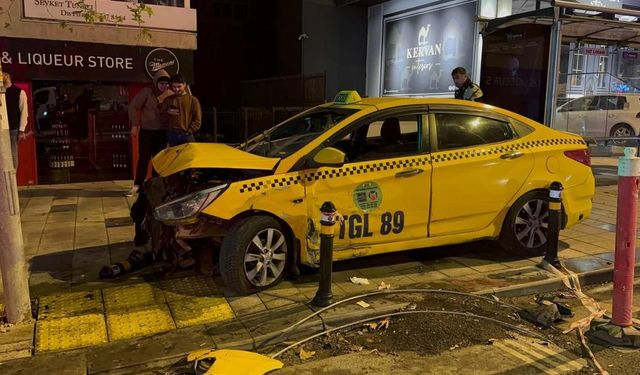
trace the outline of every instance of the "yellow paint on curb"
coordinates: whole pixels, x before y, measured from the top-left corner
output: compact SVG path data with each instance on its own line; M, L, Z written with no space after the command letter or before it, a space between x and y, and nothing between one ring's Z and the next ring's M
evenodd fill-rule
M38 321L36 331L36 352L56 351L73 349L107 343L107 335L104 317L102 313L93 313L89 314Z
M137 337L151 335L172 330L176 327L168 307L165 303L147 306L138 306L116 310L108 309L106 313L108 330L111 341L120 340Z
M165 303L165 299L162 290L152 284L146 283L142 283L140 284L130 285L118 287L107 288L103 290L104 299L106 310L115 310L141 306L150 306Z
M38 321L78 315L84 313L98 312L102 313L103 309L102 294L99 290L92 291L76 292L65 294L46 296L39 297L38 308Z
M186 298L175 301L169 303L177 327L182 328L202 324L226 321L234 318L235 316L231 308L224 297L197 297L193 298Z

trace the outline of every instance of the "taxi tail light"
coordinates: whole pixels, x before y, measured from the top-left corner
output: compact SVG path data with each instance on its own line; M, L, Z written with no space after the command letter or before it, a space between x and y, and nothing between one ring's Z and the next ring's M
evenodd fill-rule
M564 153L567 157L587 166L591 167L591 162L589 153L587 149L581 149L583 150L579 150L565 151Z

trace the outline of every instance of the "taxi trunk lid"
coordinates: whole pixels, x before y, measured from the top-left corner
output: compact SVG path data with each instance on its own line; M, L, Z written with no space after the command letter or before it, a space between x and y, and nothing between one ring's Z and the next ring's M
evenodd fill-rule
M249 170L272 171L277 165L280 160L279 158L271 158L255 155L224 144L208 143L189 143L169 148L162 151L155 156L152 162L154 168L160 176L166 177L185 170L192 169L232 169Z

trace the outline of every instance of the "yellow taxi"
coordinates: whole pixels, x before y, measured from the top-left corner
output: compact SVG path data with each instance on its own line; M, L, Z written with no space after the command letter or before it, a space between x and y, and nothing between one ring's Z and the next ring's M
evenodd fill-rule
M482 239L497 239L507 250L535 254L543 252L547 241L547 189L554 180L563 183L563 227L569 227L589 217L595 188L587 146L580 136L556 131L517 114L485 104L448 99L424 98L361 98L356 91L342 91L332 102L307 110L236 147L220 144L192 143L167 149L154 157L153 164L161 179L172 181L173 191L154 211L154 219L174 228L177 238L187 241L194 239L211 239L219 245L219 267L226 285L240 293L249 293L271 287L280 281L289 270L300 264L313 266L319 263L321 204L332 201L345 221L335 229L334 260L467 242Z

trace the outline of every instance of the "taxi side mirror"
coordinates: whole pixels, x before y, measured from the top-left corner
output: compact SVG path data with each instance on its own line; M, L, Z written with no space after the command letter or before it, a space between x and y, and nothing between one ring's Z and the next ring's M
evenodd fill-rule
M327 147L322 149L314 156L313 161L317 166L322 167L341 167L345 162L345 153L335 148L331 147Z

